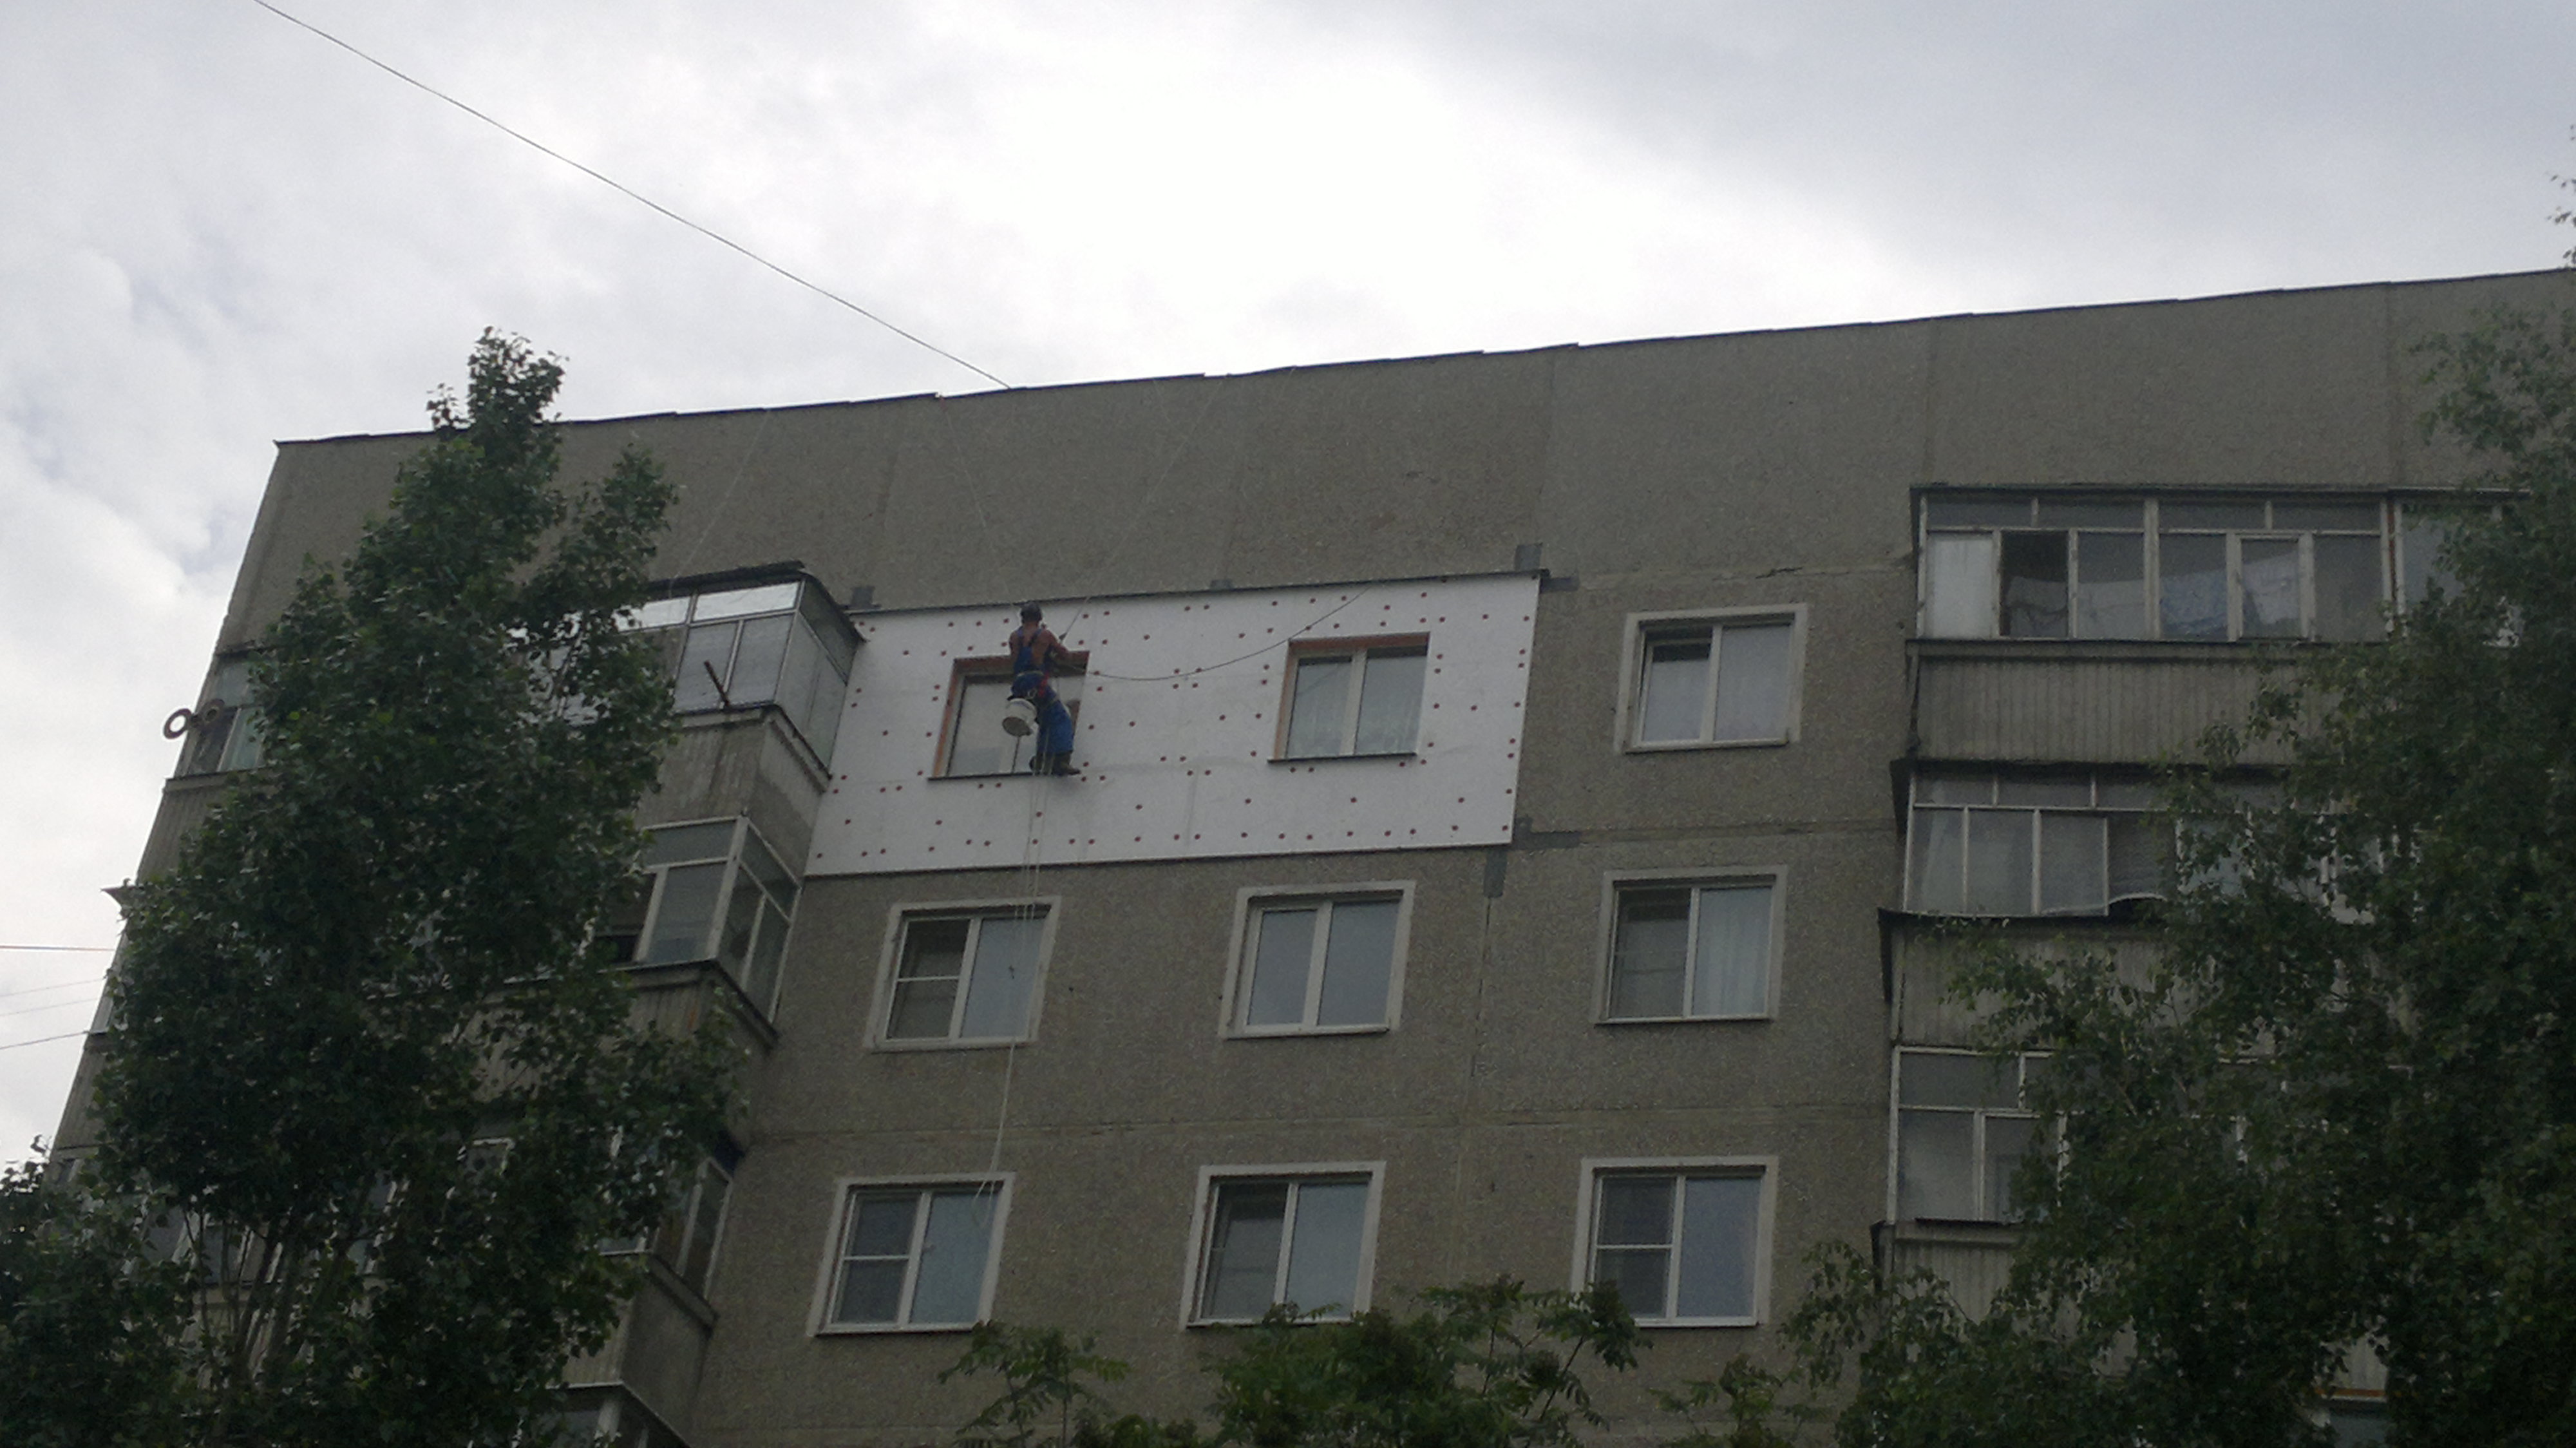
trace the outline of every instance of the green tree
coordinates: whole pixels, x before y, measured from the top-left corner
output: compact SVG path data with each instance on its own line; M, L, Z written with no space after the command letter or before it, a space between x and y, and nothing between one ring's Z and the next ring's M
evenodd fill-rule
M32 1161L0 1170L0 1425L15 1448L143 1448L175 1439L186 1386L178 1350L186 1322L190 1281L184 1266L144 1256L132 1213L90 1195L47 1184L44 1164Z
M1583 1293L1531 1291L1511 1278L1423 1292L1409 1316L1376 1309L1339 1322L1312 1321L1284 1308L1233 1334L1206 1368L1216 1381L1213 1428L1112 1413L1088 1380L1113 1383L1126 1376L1127 1364L1094 1354L1089 1338L1074 1344L1061 1331L988 1324L977 1328L967 1352L941 1379L991 1372L1003 1377L1006 1389L956 1437L967 1448L1032 1448L1044 1442L1074 1448L1186 1448L1219 1443L1261 1448L1511 1448L1578 1443L1581 1429L1602 1423L1583 1378L1587 1360L1617 1373L1633 1369L1643 1336L1610 1287Z
M1217 1431L1224 1440L1266 1448L1498 1448L1576 1443L1579 1428L1601 1422L1581 1373L1586 1356L1616 1372L1634 1368L1643 1337L1608 1285L1581 1294L1530 1290L1508 1277L1487 1283L1426 1290L1410 1316L1374 1309L1342 1322L1304 1322L1281 1308L1244 1333L1233 1355L1218 1363Z
M2427 350L2441 394L2426 424L2480 459L2440 557L2449 580L2409 606L2384 646L2315 652L2265 690L2245 727L2214 732L2207 769L2176 776L2180 885L2165 906L2152 966L1986 951L1961 984L1991 1008L1990 1045L2053 1053L2033 1104L2062 1123L2066 1150L2027 1162L2017 1198L2035 1204L2007 1291L1986 1323L1938 1309L1927 1286L1828 1274L1805 1319L1820 1362L1859 1368L1843 1443L2264 1444L2323 1438L2315 1410L2352 1344L2368 1343L2386 1363L2392 1443L2548 1445L2576 1441L2576 565L2576 314L2496 316ZM2256 743L2288 752L2275 790L2228 789L2226 772Z
M595 486L558 490L559 441L547 415L562 372L518 341L486 333L471 358L466 396L432 400L433 438L402 470L389 507L340 569L311 571L265 639L251 676L264 715L266 766L235 783L171 869L139 890L130 908L99 1095L99 1187L143 1217L202 1284L185 1349L187 1436L207 1444L497 1442L541 1420L565 1357L601 1343L636 1278L598 1245L650 1228L719 1125L722 1091L715 1046L637 1025L632 995L594 937L613 898L632 888L636 806L672 732L668 685L650 648L616 623L640 599L670 490L649 458L630 450Z

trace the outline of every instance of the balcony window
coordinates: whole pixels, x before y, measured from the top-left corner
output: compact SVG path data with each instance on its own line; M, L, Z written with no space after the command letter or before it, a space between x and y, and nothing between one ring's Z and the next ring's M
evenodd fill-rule
M612 914L606 932L619 959L647 965L716 960L761 1012L771 1010L799 888L797 878L785 868L745 818L663 827L655 831L640 861L645 880L635 896Z
M683 714L775 704L824 764L830 762L857 640L855 632L813 579L794 576L784 580L678 594L649 602L627 616L628 627L656 632L674 671L674 707Z
M254 768L262 764L262 719L251 692L248 657L237 657L219 662L200 705L188 722L179 774L198 775Z
M1924 637L2355 641L2380 638L2389 589L2387 509L2379 499L2192 496L2115 499L1972 494L1928 496L1923 505L1921 628Z
M1927 913L1990 916L2103 914L2114 902L2162 894L2164 868L2149 812L2156 803L2155 788L2146 781L2076 775L2038 777L1926 773L1915 778L1909 834L1908 902L1911 909Z
M1961 1052L1903 1051L1898 1062L1897 1194L1899 1219L2007 1222L2021 1215L2012 1187L2021 1162L2041 1138L2040 1123L2025 1103L2026 1080L2043 1065L2043 1058L2029 1057L2001 1060Z

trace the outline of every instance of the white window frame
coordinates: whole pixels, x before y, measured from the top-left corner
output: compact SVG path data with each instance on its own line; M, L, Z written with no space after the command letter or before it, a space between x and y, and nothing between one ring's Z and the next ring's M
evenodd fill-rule
M809 1318L809 1336L827 1336L962 1332L990 1320L1017 1173L1009 1171L840 1177L834 1184L828 1219L829 1227ZM917 1324L908 1321L888 1324L835 1323L831 1318L853 1206L858 1192L911 1189L924 1193L955 1186L992 1186L995 1190L996 1202L974 1323ZM930 1214L917 1208L901 1310L909 1315L919 1270L921 1240Z
M1339 1321L1370 1310L1386 1163L1381 1160L1269 1164L1202 1166L1197 1173L1194 1205L1181 1284L1180 1321L1184 1327L1230 1326L1253 1322L1258 1318L1217 1318L1200 1315L1199 1307L1210 1242L1217 1188L1220 1184L1247 1182L1299 1182L1317 1180L1366 1178L1367 1190L1351 1301L1343 1312L1320 1320ZM1293 1204L1290 1217L1283 1224L1278 1281L1284 1281L1294 1229ZM1273 1305L1279 1300L1274 1286Z
M2042 1131L2052 1123L2027 1107L2032 1065L2050 1060L2048 1052L2015 1053L2015 1092L2022 1105L2010 1108L1994 1107L1907 1106L1903 1101L1903 1073L1906 1056L1945 1056L1992 1060L1986 1053L1963 1047L1900 1045L1890 1054L1886 1216L1889 1222L1978 1223L2009 1225L2022 1219L1994 1214L1986 1198L1988 1158L1987 1123L1993 1118L2034 1122L2033 1150L2049 1149L2062 1159L2065 1146L2063 1132L2055 1132L2052 1139ZM1909 1110L1973 1116L1970 1164L1978 1214L1967 1218L1925 1218L1902 1216L1903 1115Z
M905 902L890 906L866 1040L869 1048L889 1051L994 1049L1015 1046L1036 1039L1062 904L1061 895L932 902ZM893 1008L896 972L907 927L913 921L963 917L975 919L1015 916L1036 911L1044 914L1037 950L1037 972L1029 987L1030 995L1022 1032L1016 1036L890 1038L887 1033ZM966 994L962 986L952 1007L952 1031L958 1025ZM970 932L968 968L971 972L974 934Z
M1596 1024L1618 1026L1653 1024L1773 1020L1780 1015L1789 871L1783 863L1705 867L1681 867L1609 872L1603 874L1598 938L1596 944L1596 994L1594 1017ZM1760 1013L1695 1015L1613 1016L1620 895L1629 888L1724 887L1767 883L1771 889L1770 931L1765 989L1766 1008ZM1685 954L1685 970L1695 968L1698 903L1694 894L1692 937ZM1686 978L1684 998L1686 1004L1691 993Z
M1712 1155L1679 1157L1606 1157L1582 1159L1578 1175L1573 1261L1568 1286L1579 1294L1591 1285L1594 1225L1600 1178L1619 1175L1680 1177L1696 1174L1758 1178L1761 1183L1756 1215L1751 1313L1745 1316L1703 1317L1648 1317L1629 1308L1639 1327L1646 1329L1756 1326L1768 1319L1780 1159L1774 1155ZM1677 1255L1681 1246L1678 1236L1673 1247Z
M1623 631L1623 661L1615 719L1614 748L1620 753L1654 753L1695 750L1776 748L1798 742L1801 728L1804 660L1808 623L1808 604L1785 604L1635 612L1627 615ZM1681 632L1691 625L1707 625L1713 636L1720 626L1786 622L1791 627L1781 735L1776 737L1740 740L1695 739L1644 743L1636 737L1642 722L1646 650L1655 638ZM1718 685L1720 644L1712 649L1706 698L1702 707L1703 732L1712 732Z
M1265 1038L1292 1036L1381 1034L1394 1030L1399 1023L1416 883L1408 879L1341 884L1245 887L1237 892L1233 931L1220 1019L1220 1034L1230 1037ZM1292 1026L1251 1026L1242 1020L1250 996L1250 975L1255 963L1249 942L1256 914L1282 905L1325 904L1394 900L1397 907L1382 1022L1374 1024L1324 1026L1313 1024L1322 982L1322 958L1329 941L1329 914L1320 922L1309 963L1306 1023Z
M1424 708L1430 693L1430 636L1398 634L1341 641L1330 639L1291 640L1279 708L1279 721L1273 757L1278 762L1308 763L1338 759L1409 758L1419 756ZM1366 688L1367 660L1371 654L1401 655L1418 654L1425 660L1422 693L1416 703L1412 745L1401 751L1356 753L1358 723ZM1348 659L1354 666L1354 677L1346 697L1339 735L1342 748L1331 754L1293 754L1288 751L1294 724L1298 674L1306 662Z
M774 1014L776 998L783 981L786 952L795 934L796 906L801 903L805 881L745 814L689 820L665 821L645 827L647 834L717 825L736 825L723 854L691 856L639 867L648 880L646 909L637 932L634 958L622 963L630 968L714 962L764 1017ZM738 973L724 962L724 934L738 881L748 875L766 903L775 905L777 900L749 865L749 847L757 845L790 881L794 895L783 912L787 920L776 943L776 974L764 983L751 979L765 943L769 922L755 915L749 946ZM659 963L643 959L652 942L665 904L667 876L675 869L712 863L721 865L716 905L698 954Z

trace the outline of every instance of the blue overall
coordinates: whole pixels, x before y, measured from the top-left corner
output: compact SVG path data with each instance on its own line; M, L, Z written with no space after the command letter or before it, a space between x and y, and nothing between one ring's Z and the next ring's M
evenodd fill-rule
M1032 770L1046 770L1072 753L1073 729L1069 711L1050 683L1048 654L1059 647L1051 633L1042 628L1018 630L1012 637L1014 677L1010 696L1029 699L1037 711L1037 742L1031 763Z

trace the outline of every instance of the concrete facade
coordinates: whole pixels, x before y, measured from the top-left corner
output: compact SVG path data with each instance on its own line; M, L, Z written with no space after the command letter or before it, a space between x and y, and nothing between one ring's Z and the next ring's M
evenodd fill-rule
M617 1345L571 1374L661 1442L848 1446L943 1439L989 1393L931 1381L961 1350L954 1321L867 1323L846 1274L897 1261L906 1302L925 1302L937 1199L986 1184L983 1312L1088 1333L1137 1367L1121 1401L1165 1415L1201 1406L1217 1214L1270 1189L1367 1188L1359 1277L1369 1301L1507 1272L1544 1286L1577 1284L1620 1244L1599 1221L1607 1183L1684 1193L1672 1272L1703 1247L1744 1254L1705 1312L1677 1296L1638 1380L1604 1395L1622 1427L1642 1423L1645 1387L1712 1375L1738 1350L1767 1354L1816 1243L1868 1243L1987 1291L2008 1237L1987 1171L2015 1130L2010 1106L1950 1108L1907 1085L1906 1063L1962 1042L1924 926L1931 890L2015 891L2040 934L2116 939L2131 783L2246 698L2264 618L2325 639L2335 532L2291 509L2204 527L2189 500L2290 498L2373 512L2384 600L2401 574L2406 508L2458 479L2464 460L2420 439L2417 340L2494 305L2555 302L2564 280L2536 274L755 411L582 422L566 429L568 476L641 442L683 486L662 557L674 578L756 568L830 592L861 640L828 766L770 706L694 713L646 824L742 817L803 878L775 980L682 960L646 972L683 1019L721 1010L754 1050L712 1265L660 1269ZM990 659L1027 596L1090 658L1077 751L1092 779L940 778L966 661ZM2005 540L2004 595L2057 580L2078 608L2123 608L2126 557L2153 559L2140 619L2116 637L2018 637L2013 613L1982 638L1920 638L1937 583L1916 566L1937 498L2011 507L2154 506L2143 522L1961 523ZM277 614L305 558L343 555L416 436L283 444L221 638L242 648ZM1253 1019L1254 932L1392 904L1381 1017L1331 1029ZM1372 647L1427 670L1412 748L1297 755L1284 744L1297 669ZM997 1028L923 1026L931 944L952 938L1012 986ZM2179 637L2185 560L2222 556L2227 638ZM175 778L143 870L160 868L221 777ZM1687 1005L1644 1008L1649 939L1689 939ZM855 1212L908 1210L920 1198L908 1256L853 1251ZM1695 736L1658 735L1677 681L1708 680ZM1745 668L1770 723L1730 736L1730 657ZM61 1143L84 1143L77 1092Z

